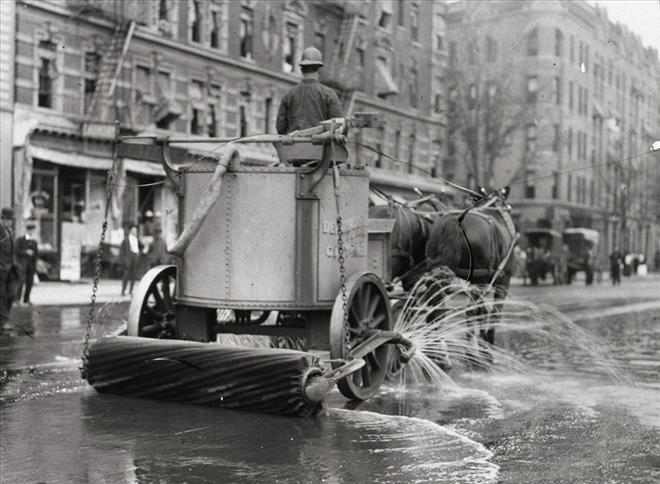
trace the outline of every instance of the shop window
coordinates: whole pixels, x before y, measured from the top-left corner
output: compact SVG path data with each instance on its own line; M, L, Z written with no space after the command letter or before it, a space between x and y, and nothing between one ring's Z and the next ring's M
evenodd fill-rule
M243 6L240 18L240 56L245 59L253 59L253 38L254 18L254 14L251 8Z
M35 169L32 174L30 188L30 214L32 218L36 219L38 227L36 236L40 252L51 252L56 251L58 246L56 190L57 184L57 172L54 170L43 170ZM35 160L35 165L41 163Z

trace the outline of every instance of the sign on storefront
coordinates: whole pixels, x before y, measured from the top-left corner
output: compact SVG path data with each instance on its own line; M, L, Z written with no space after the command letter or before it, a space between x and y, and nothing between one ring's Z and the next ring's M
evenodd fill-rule
M83 224L71 222L62 222L61 227L62 238L61 247L60 280L77 281L81 279L81 261L83 230Z

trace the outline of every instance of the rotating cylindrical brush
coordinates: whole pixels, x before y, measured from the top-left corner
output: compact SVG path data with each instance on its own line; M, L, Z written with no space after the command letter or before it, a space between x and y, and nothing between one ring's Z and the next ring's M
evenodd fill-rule
M318 387L319 379L323 378L317 359L308 353L288 350L246 348L176 340L163 340L123 336L100 339L92 344L85 362L84 373L88 381L98 392L255 411L288 415L309 416L319 412L324 392L306 391L307 386Z

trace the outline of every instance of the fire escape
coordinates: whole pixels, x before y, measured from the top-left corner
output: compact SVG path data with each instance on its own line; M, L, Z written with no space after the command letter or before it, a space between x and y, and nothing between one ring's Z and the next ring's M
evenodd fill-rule
M344 111L348 115L352 112L357 91L362 88L361 72L350 65L351 54L353 50L360 21L360 13L361 7L360 2L344 1L333 2L341 9L342 17L338 39L330 61L324 68L324 82L339 91L341 100L344 106Z
M119 108L119 101L116 95L117 84L135 28L135 21L117 24L107 49L101 59L97 74L95 89L85 113L85 117L82 128L83 136L114 137L114 123L116 119L126 127L128 117L121 115Z

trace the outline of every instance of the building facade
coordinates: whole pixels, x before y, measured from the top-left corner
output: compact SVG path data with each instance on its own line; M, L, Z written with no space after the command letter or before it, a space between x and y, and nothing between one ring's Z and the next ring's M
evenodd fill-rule
M321 79L340 88L347 111L380 111L385 122L382 128L359 134L350 140L352 155L380 172L396 171L398 178L436 175L443 157L444 115L442 111L443 72L446 61L444 5L427 1L267 0L9 0L2 3L2 35L17 39L2 45L1 59L15 59L0 65L0 114L13 128L13 133L2 130L0 152L0 175L3 205L13 205L18 213L18 233L28 217L37 220L40 250L50 261L54 278L64 269L63 253L95 251L106 208L106 173L112 165L112 140L116 127L123 134L231 137L274 132L277 110L283 94L300 80L298 64L303 47L315 44L323 53L326 64ZM151 211L171 242L177 232L176 198L159 164L125 158L115 176L111 194L109 243L116 246L123 237L122 228L128 223L143 223ZM265 145L241 145L241 159L264 163L277 161L273 147Z
M562 230L570 226L595 228L601 235L601 262L613 248L644 254L650 259L660 243L658 227L658 177L660 161L648 152L651 141L660 139L660 94L657 81L660 77L660 64L657 50L644 46L638 37L623 26L608 19L606 11L582 1L545 0L541 1L459 2L448 6L449 72L459 72L469 92L456 93L456 83L448 86L450 103L462 93L473 105L449 120L449 155L446 164L462 182L469 183L473 175L470 164L464 162L465 149L454 146L469 138L461 135L461 118L469 117L478 108L488 110L489 94L499 95L493 83L504 78L509 94L507 113L510 130L502 139L504 148L499 154L494 172L494 185L511 185L512 201L521 228L540 225Z

